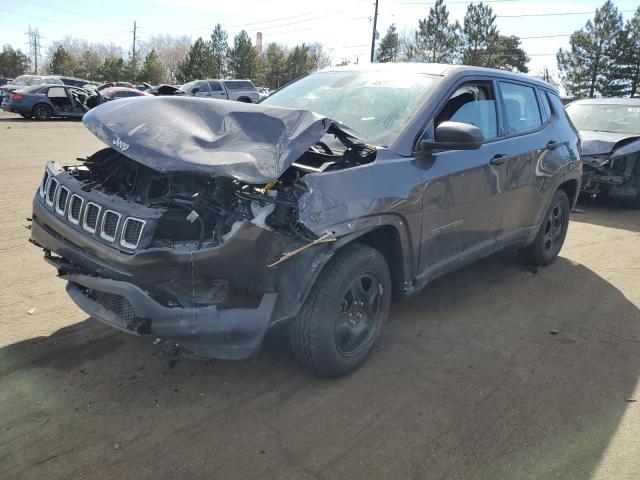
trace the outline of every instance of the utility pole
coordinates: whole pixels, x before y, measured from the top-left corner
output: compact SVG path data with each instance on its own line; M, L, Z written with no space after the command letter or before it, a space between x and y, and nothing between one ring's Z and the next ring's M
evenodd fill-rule
M378 6L378 0L375 0L375 11L373 19L373 28L371 45L371 49L370 60L372 64L374 61L375 43L377 35L376 26L377 28Z
M137 68L136 61L136 39L137 23L138 22L134 21L133 34L132 58L132 62L131 63L133 80L134 84L136 80L136 72Z
M28 43L30 55L34 69L34 74L38 74L38 62L40 55L40 40L41 36L37 28L33 29L29 26L28 32L26 32L29 38Z

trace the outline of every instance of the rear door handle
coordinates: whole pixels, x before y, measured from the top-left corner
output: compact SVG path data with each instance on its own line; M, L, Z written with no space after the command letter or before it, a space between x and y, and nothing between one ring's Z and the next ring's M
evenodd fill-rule
M503 154L497 154L494 157L493 156L489 162L491 166L498 166L504 164L507 160L507 155Z
M561 146L562 144L562 143L554 141L549 141L546 146L546 149L549 150L553 150Z

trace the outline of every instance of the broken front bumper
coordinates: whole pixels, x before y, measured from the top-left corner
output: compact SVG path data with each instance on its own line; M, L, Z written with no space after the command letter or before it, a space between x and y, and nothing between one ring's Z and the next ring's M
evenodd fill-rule
M233 236L218 247L187 251L168 248L158 248L129 253L105 245L99 240L70 224L45 204L40 196L36 195L33 202L33 218L30 241L44 249L46 258L58 271L60 277L68 281L67 291L76 304L91 316L121 330L140 335L150 334L176 341L181 347L207 358L240 359L257 352L269 326L296 314L321 268L332 254L326 246L312 247L273 268L266 267L280 257L283 251L295 248L295 242L248 222L244 223ZM234 295L207 296L223 280Z
M112 326L131 333L140 334L151 334L174 340L182 347L201 356L211 358L236 359L246 358L258 350L268 327L277 296L276 292L264 294L258 307L254 309L240 309L218 310L216 306L184 308L163 306L154 300L141 289L130 283L76 274L69 274L61 276L68 281L67 292L78 306L93 317Z

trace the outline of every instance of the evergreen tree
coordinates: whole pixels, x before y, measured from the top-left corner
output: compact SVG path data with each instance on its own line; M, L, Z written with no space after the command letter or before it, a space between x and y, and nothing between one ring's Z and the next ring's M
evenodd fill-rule
M27 72L30 66L30 62L27 56L18 49L14 50L9 44L3 46L2 52L0 52L0 75L5 77L14 78Z
M74 75L76 66L74 60L64 47L63 48L60 44L55 51L51 60L51 62L48 68L49 73L55 75L72 76Z
M434 6L430 8L428 18L419 20L419 27L415 34L415 42L413 55L421 60L433 63L453 63L455 59L458 46L460 40L459 36L460 26L458 22L452 23L449 22L449 12L444 4L443 0L436 0Z
M103 62L100 71L101 78L105 81L118 81L123 80L125 73L125 65L124 60L120 57L108 56Z
M376 54L376 61L382 63L396 61L398 52L398 36L395 24L392 24L388 29L385 35L380 42Z
M557 54L557 62L562 81L569 95L580 97L585 96L592 98L597 94L605 96L618 95L624 88L624 83L620 78L620 73L619 65L622 61L622 52L624 44L624 37L622 33L623 22L621 15L611 1L607 0L596 12L593 21L589 20L584 28L573 33L570 38L570 50L560 49Z
M214 29L211 35L210 48L212 60L212 68L211 77L223 79L228 74L229 53L228 38L227 34L220 24L217 24Z
M487 61L492 54L492 47L494 47L498 39L498 32L495 22L496 17L493 13L491 7L486 6L481 2L478 4L470 4L467 9L463 22L460 44L462 63L466 65L483 66L487 66Z
M177 77L178 81L185 83L194 80L208 78L213 70L213 64L210 49L200 36L195 42L187 54L185 59L180 64L178 68Z
M277 89L284 83L283 80L285 76L287 54L283 47L275 43L270 43L267 47L263 55L263 81L270 89Z
M286 83L306 75L313 70L313 63L310 57L310 48L305 42L299 45L296 45L286 58Z
M626 92L632 97L640 96L640 7L638 7L632 19L627 22L624 34L624 42L622 68L622 74Z
M509 36L497 35L494 41L487 52L485 62L486 67L526 73L529 71L527 65L529 58L524 50L520 46L520 39L516 36Z
M147 82L153 85L160 85L164 80L164 69L155 50L152 50L146 55L144 63L139 75L139 79L142 81Z
M234 38L234 46L230 53L230 68L232 73L235 78L244 79L254 79L257 72L257 59L258 55L253 45L247 32L243 30Z

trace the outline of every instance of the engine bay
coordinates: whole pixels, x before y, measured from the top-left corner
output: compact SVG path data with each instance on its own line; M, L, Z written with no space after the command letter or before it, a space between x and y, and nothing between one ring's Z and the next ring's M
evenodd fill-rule
M86 158L78 158L81 163L63 168L78 181L85 192L96 191L150 208L162 210L162 214L156 226L151 247L192 248L214 247L222 243L234 233L245 220L265 229L289 236L296 236L308 242L315 240L316 236L307 229L298 220L298 199L309 190L302 178L309 174L319 174L357 166L372 162L376 154L375 148L362 144L351 143L340 150L331 148L325 143L319 142L310 148L277 179L266 184L251 185L232 178L189 172L160 172L133 160L113 148L105 148Z

